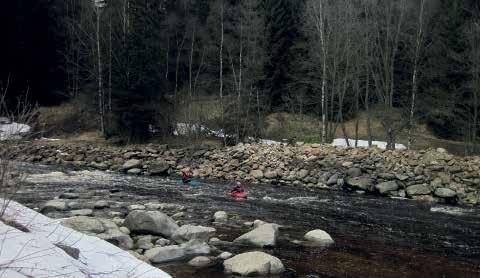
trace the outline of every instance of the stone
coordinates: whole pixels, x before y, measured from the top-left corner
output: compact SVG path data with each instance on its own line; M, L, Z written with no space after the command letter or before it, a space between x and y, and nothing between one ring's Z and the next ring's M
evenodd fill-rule
M264 224L245 234L241 236L234 240L235 243L245 244L254 246L259 247L271 247L276 245L277 238L279 233L278 229L278 225L274 224Z
M100 209L109 208L110 206L109 202L104 200L100 200L100 201L95 202L94 207L96 209Z
M159 247L167 246L171 244L171 241L167 239L161 238L159 239L155 242L156 247L157 246L161 246Z
M58 244L53 244L57 247L61 249L67 254L71 257L77 260L79 259L80 255L80 250L77 248L71 247L63 244L57 243Z
M179 226L175 222L175 221L162 212L156 211L141 211L137 210L129 213L125 220L124 225L126 227L132 232L137 233L142 233L165 236L170 237L178 230Z
M226 260L232 257L233 255L232 253L228 252L223 252L217 256L217 258L222 260Z
M395 174L395 178L399 180L400 181L405 181L409 179L409 176L407 175L399 174Z
M154 248L153 239L151 235L147 235L147 236L138 237L135 243L135 247L139 249L149 250L150 249Z
M399 187L396 181L386 181L388 182L383 182L376 185L375 184L375 188L379 191L380 194L385 194L392 191L397 191Z
M142 167L142 161L136 159L132 159L127 161L122 165L122 168L126 171L131 170L129 169L140 168Z
M214 218L215 222L224 223L228 221L228 216L226 212L224 211L217 211L216 213L215 211Z
M119 230L123 233L127 235L130 235L130 230L128 228L124 227L120 227Z
M431 189L426 185L420 184L416 184L418 185L414 185L407 187L406 191L409 196L420 195L427 195L431 193Z
M193 239L197 239L203 241L208 242L209 238L213 236L215 234L216 230L215 228L199 226L188 225L184 225L177 229L175 233L173 234L172 239L178 243L182 243L187 242Z
M337 174L335 174L330 177L329 178L327 181L327 185L329 186L336 185L339 178L339 175Z
M317 230L313 230L305 234L304 238L308 241L318 244L322 246L328 246L334 244L334 242L330 235L326 232L322 230L318 229Z
M371 178L367 177L355 177L353 178L348 178L346 179L346 183L350 186L354 188L357 188L363 190L370 190L373 185L373 181Z
M257 228L265 224L267 224L267 222L260 220L258 220L258 219L253 222L253 227L256 228Z
M102 239L119 247L125 250L129 250L133 249L134 245L133 241L130 236L122 232L117 228L118 229L110 229L105 232L106 233L98 234L97 236Z
M264 176L264 174L262 170L252 170L250 173L250 175L256 179L262 179Z
M79 194L78 193L66 192L64 193L62 193L59 198L62 199L77 199L79 198Z
M347 176L352 178L359 177L363 174L362 173L361 169L357 168L349 168L346 172L346 174Z
M65 211L67 208L67 204L65 201L59 200L51 200L44 204L44 205L41 210L42 213L46 213L56 211Z
M164 160L153 163L149 166L148 170L151 175L167 175L170 168L170 165Z
M134 251L128 251L128 253L135 257L137 259L144 262L149 263L149 261L147 257Z
M173 216L171 217L176 219L185 217L185 213L183 212L177 212L179 213L174 213L176 214L172 215Z
M283 263L277 258L266 253L262 252L254 251L240 254L235 256L234 257L224 261L224 270L226 274L231 274L243 276L253 276L258 275L262 276L271 275L277 275L283 273L285 270Z
M434 193L436 197L437 196L443 198L452 198L456 197L457 193L454 191L448 188L437 188Z
M197 240L193 240L186 243L179 245L174 245L162 247L156 247L145 252L145 256L153 263L163 263L175 261L183 260L189 257L197 256L202 255L208 255L211 251L209 245L203 242Z
M309 175L309 171L305 169L302 169L296 173L296 177L301 180L302 180L308 176Z
M78 216L74 217L68 218L62 221L62 224L77 231L82 232L93 234L98 234L102 233L106 230L105 229L102 223L99 219L91 217L83 216Z
M133 169L129 169L127 172L127 174L132 175L137 175L141 174L142 170L138 168L131 168Z
M270 179L274 179L278 177L278 172L275 170L271 170L273 171L266 171L264 175L266 177L264 178Z
M213 262L211 258L206 256L199 256L194 258L188 262L188 265L195 267L201 268L203 267L207 267L213 264Z
M93 210L91 209L80 209L78 210L74 210L70 211L70 214L73 216L92 216L93 214Z
M146 208L146 206L137 204L132 204L134 205L129 205L127 208L127 209L129 212L137 210L145 210Z

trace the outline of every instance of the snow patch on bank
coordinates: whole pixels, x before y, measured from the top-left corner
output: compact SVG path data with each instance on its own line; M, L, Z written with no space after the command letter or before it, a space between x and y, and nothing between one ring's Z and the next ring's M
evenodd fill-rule
M344 148L348 147L346 140L343 138L338 138L333 140L332 146L340 147L344 147ZM387 146L387 143L382 141L372 141L372 145L385 150ZM357 147L364 148L369 148L368 141L364 140L358 140ZM395 149L400 150L406 149L406 146L402 144L395 144ZM348 140L350 147L355 147L355 139L348 139Z
M97 278L118 277L128 277L157 278L170 277L168 274L137 259L127 252L101 239L83 234L61 225L58 220L54 220L12 201L8 205L4 218L13 220L17 223L27 228L30 232L24 232L0 222L0 262L1 268L0 273L6 277L93 277ZM56 245L61 245L75 248L80 251L78 260L70 256ZM4 204L4 200L0 198L0 203Z
M29 125L12 122L13 123L4 124L0 124L0 140L15 139L19 138L22 135L31 131L31 127Z

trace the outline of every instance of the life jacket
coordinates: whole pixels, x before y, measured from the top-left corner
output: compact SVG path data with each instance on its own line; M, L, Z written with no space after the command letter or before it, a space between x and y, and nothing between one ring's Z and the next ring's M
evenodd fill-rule
M182 175L182 179L185 183L185 181L189 181L191 179L191 175L187 172L183 172Z

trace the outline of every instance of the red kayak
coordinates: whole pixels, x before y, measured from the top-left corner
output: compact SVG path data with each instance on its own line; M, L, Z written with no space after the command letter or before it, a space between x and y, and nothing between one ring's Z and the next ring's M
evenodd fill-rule
M243 200L247 199L247 194L244 192L233 192L229 194L234 198L238 200Z

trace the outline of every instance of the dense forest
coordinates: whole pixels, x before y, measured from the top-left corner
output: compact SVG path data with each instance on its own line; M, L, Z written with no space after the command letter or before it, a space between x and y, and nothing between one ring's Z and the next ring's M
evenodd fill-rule
M108 138L117 136L139 141L147 139L153 131L162 136L172 135L180 114L183 122L196 126L207 126L224 131L230 141L237 142L249 137L258 138L263 137L264 119L270 113L285 112L306 115L319 119L318 133L320 142L330 142L339 129L346 138L358 138L358 130L349 135L344 123L362 113L366 114L367 140L372 141L370 110L381 111L382 139L393 149L400 133L408 133L408 146L415 144L414 132L418 124L425 124L437 137L465 142L467 153L478 152L480 79L480 4L474 0L179 0L94 0L17 0L7 2L1 10L0 25L2 29L0 86L7 95L7 103L14 103L18 96L28 93L29 100L42 106L53 106L71 102L95 119L95 127ZM206 100L215 100L214 115L206 115L198 106Z

